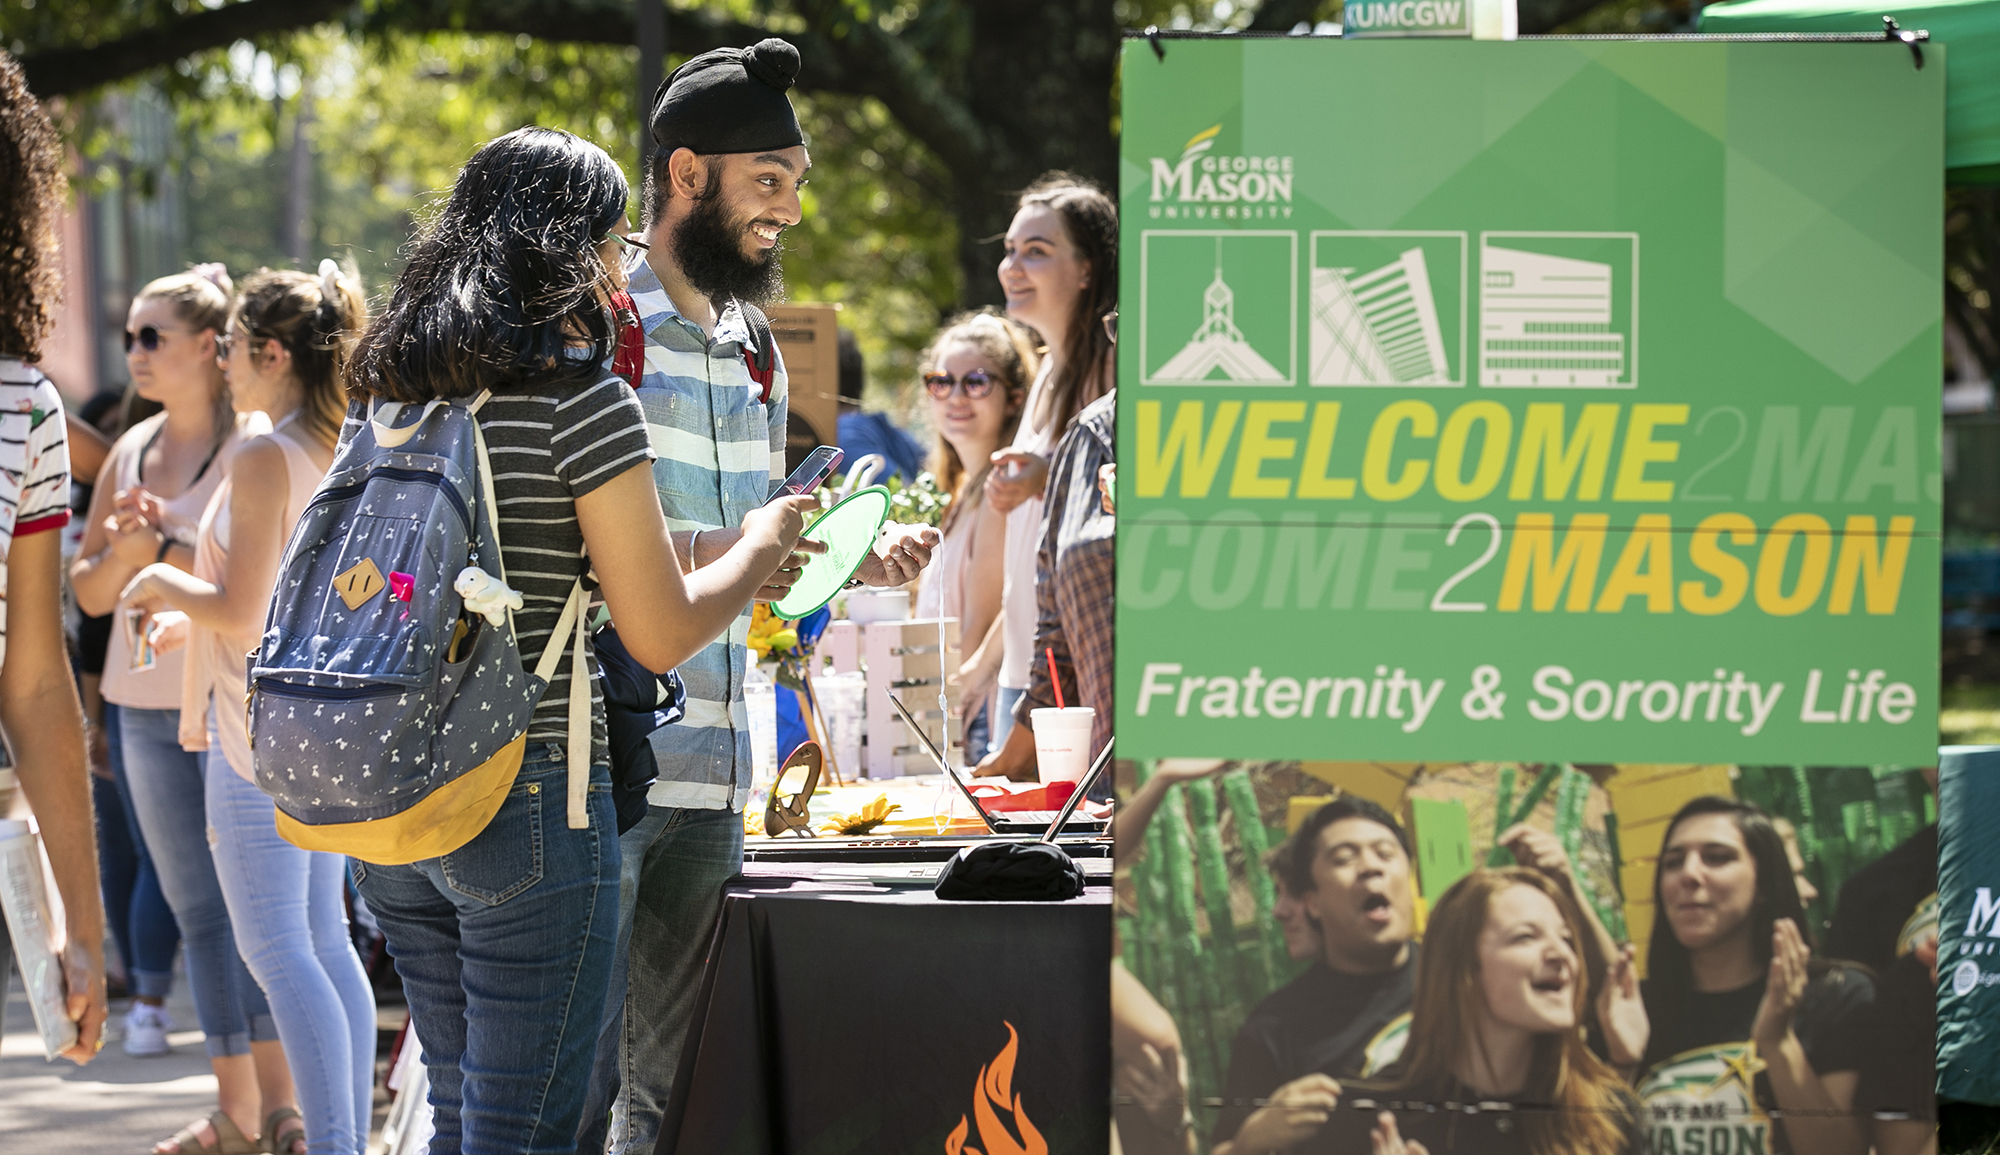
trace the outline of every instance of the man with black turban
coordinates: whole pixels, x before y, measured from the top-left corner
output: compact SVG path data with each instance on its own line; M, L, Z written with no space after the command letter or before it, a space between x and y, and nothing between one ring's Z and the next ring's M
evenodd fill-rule
M656 149L645 175L646 253L630 267L630 287L646 345L637 392L650 427L657 489L680 555L697 567L719 559L737 538L742 517L765 502L785 476L786 373L759 308L782 293L781 235L802 219L800 193L811 158L787 93L800 69L799 53L788 42L768 38L748 48L715 50L690 59L669 76L653 98L649 127ZM742 682L750 664L747 611L727 635L678 668L686 689L685 718L651 735L660 777L649 790L647 817L621 837L620 954L630 965L616 972L578 1151L651 1152L675 1076L724 882L741 869L743 810L753 778ZM895 535L856 575L870 585L899 586L917 577L938 538L929 527L895 527ZM803 559L796 554L770 579L759 597L779 598L797 578ZM603 1107L615 1091L607 1141Z

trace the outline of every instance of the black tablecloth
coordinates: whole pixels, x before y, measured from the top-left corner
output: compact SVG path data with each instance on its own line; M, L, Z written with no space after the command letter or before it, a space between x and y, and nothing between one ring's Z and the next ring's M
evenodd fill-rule
M1080 899L1058 903L957 903L938 900L928 891L816 884L782 877L748 877L728 888L675 1093L666 1115L656 1155L809 1155L935 1153L956 1150L1088 1153L1107 1149L1110 1087L1109 1029L1110 889L1092 886Z

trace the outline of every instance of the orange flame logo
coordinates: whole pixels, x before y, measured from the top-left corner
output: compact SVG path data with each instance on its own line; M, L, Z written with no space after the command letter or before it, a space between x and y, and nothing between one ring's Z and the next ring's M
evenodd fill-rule
M945 1155L1048 1155L1048 1145L1029 1119L1018 1095L1013 1094L1011 1083L1016 1058L1018 1034L1008 1021L1009 1040L989 1065L983 1065L975 1082L973 1112L970 1124L964 1115L945 1143ZM967 1146L971 1124L977 1125L980 1147ZM1003 1115L1013 1119L1012 1129L1003 1120Z

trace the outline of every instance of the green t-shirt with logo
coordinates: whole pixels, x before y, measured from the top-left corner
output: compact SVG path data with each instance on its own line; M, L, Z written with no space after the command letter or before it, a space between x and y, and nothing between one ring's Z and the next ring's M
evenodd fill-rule
M1765 1066L1749 1036L1766 986L1764 979L1730 992L1687 992L1670 998L1652 981L1641 985L1652 1031L1637 1088L1648 1155L1793 1155L1794 1149L1767 1113L1777 1106ZM1794 1019L1794 1030L1815 1073L1859 1070L1867 1047L1855 1029L1873 999L1873 985L1862 970L1837 967L1811 981Z

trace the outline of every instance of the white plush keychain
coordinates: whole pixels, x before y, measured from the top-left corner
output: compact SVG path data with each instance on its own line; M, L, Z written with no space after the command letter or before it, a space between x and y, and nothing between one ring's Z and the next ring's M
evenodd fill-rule
M466 609L484 616L496 628L504 623L507 609L522 610L524 603L522 595L507 585L504 581L477 567L466 567L455 579L453 588L462 597Z

